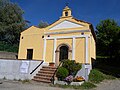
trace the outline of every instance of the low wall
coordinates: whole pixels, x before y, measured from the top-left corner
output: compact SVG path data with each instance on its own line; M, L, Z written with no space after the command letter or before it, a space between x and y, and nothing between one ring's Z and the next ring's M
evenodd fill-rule
M16 59L17 57L17 53L10 52L0 51L0 58L5 59Z
M77 72L76 77L79 76L83 76L86 81L88 81L90 72L92 68L92 65L88 64L82 64L82 68Z
M19 79L23 80L28 79L32 79L34 75L39 71L37 70L41 70L40 69L44 63L34 72L32 73L34 74L30 74L30 73L35 67L41 63L41 61L29 60L12 60L0 59L0 79L6 78L7 79L13 80L14 79L19 80Z

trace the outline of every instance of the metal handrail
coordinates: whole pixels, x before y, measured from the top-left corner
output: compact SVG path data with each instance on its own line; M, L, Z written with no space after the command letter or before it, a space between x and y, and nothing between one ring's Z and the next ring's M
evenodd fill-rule
M36 68L35 66L35 70L34 68L30 74L32 74L39 66L40 68L40 65L45 61L42 61Z
M54 79L55 81L54 77L58 69L61 65L63 62L61 61L55 71L51 79L51 81L54 85Z

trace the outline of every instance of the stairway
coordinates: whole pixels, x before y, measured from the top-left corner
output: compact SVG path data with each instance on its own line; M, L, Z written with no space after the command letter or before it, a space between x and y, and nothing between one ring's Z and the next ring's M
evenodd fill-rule
M37 75L33 77L35 78L31 79L38 82L51 83L51 79L56 69L56 67L50 66L44 66L40 69L41 70L37 72L39 73L35 74Z

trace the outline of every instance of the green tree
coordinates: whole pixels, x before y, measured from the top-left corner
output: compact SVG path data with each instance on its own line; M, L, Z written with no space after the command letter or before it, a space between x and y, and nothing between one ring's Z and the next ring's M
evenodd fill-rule
M105 56L109 56L112 60L112 58L119 57L120 53L120 27L114 20L110 19L107 19L102 21L97 25L96 30L97 28L97 54L100 55Z
M7 42L7 43L12 45L14 44L18 44L19 42L20 32L24 30L25 29L27 25L25 21L22 16L24 12L23 11L17 4L13 3L8 0L0 0L0 41L2 41Z
M0 7L4 7L2 6L6 5L7 2L8 4L9 0L0 0Z
M46 22L40 21L40 23L38 25L39 28L44 28L48 26L49 24Z

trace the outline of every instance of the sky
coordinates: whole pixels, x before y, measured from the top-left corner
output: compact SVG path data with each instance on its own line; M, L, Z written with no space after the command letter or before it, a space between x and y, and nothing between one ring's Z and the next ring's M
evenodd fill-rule
M30 25L38 26L36 25L38 25L40 21L48 22L50 24L54 22L60 18L62 14L62 11L66 5L67 2L68 4L68 5L72 10L72 16L76 18L81 20L86 21L93 24L94 28L95 28L98 23L102 20L108 19L109 18L114 19L119 25L120 23L120 0L9 0L12 2L16 3L23 9L24 13L23 17L27 20L31 22Z

